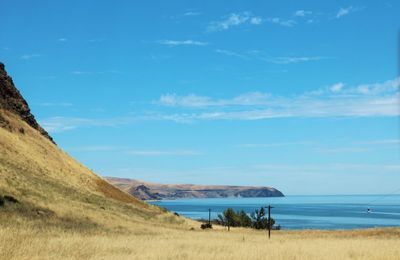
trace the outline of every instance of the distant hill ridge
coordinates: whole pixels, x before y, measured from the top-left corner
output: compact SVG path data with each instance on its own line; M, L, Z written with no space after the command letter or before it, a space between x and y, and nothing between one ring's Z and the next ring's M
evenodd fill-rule
M149 183L131 179L122 178L106 177L106 180L117 187L127 192L137 198L144 200L176 199L183 198L215 198L238 197L282 197L284 196L282 192L272 187L246 186L211 185L175 184L167 184Z

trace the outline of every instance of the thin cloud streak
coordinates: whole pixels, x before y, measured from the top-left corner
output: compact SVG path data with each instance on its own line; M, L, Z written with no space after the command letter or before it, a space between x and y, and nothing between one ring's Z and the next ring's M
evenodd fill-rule
M215 51L216 53L225 55L246 60L257 60L278 64L291 64L307 62L315 61L319 61L328 59L332 59L330 57L318 56L291 56L273 57L269 57L266 55L261 51L248 51L244 53L241 53L228 50L224 49L216 49Z
M72 107L73 105L72 103L66 102L42 102L44 103L40 103L36 104L39 106L48 107Z
M265 171L270 173L283 174L296 173L294 174L308 173L316 173L321 174L330 172L331 173L343 173L347 172L358 173L362 175L369 173L376 174L377 172L384 173L395 173L400 171L400 164L351 164L333 163L328 164L305 164L295 165L275 164L271 164L255 165L254 168L260 171Z
M225 55L234 57L243 59L247 59L250 58L245 55L230 51L222 49L216 49L215 52L220 54L224 54Z
M302 57L278 57L270 59L267 59L267 61L278 64L288 64L304 62L317 61L325 59L329 59L326 57L318 56L314 56L308 57L304 56Z
M165 150L155 150L139 149L135 149L127 147L118 146L100 145L96 145L94 146L90 146L74 147L66 150L78 152L107 152L120 153L137 156L193 156L202 155L202 153L198 151L194 150L175 149Z
M386 140L375 140L359 142L355 142L355 144L366 145L396 145L396 146L400 145L400 140L398 139L388 139Z
M76 71L72 71L71 74L80 76L85 75L95 75L112 74L123 74L122 72L117 70L99 71L88 71L74 70Z
M311 145L314 143L312 142L308 142L305 141L301 142L292 142L274 143L256 143L242 144L237 147L246 148L271 148L276 147L295 146L304 146Z
M24 60L28 60L41 57L43 56L40 54L25 54L20 57L20 58Z
M202 12L199 12L189 11L185 13L184 12L183 16L197 16L202 15Z
M127 151L127 154L139 156L194 156L201 155L201 153L197 151L191 150L129 150L131 151Z
M238 26L247 24L248 25L260 25L263 21L262 17L255 16L250 12L245 12L241 13L232 13L228 16L222 20L216 21L210 23L207 29L208 32L215 32L227 30L234 27L238 27Z
M210 44L208 42L204 42L192 40L180 40L182 41L176 40L161 40L157 42L162 45L173 46L191 46L189 45L197 46L205 46Z
M41 125L42 125L44 129L51 133L58 133L79 128L86 127L116 127L121 125L125 125L133 122L135 120L131 117L118 117L106 119L81 118L78 117L51 117L39 121Z

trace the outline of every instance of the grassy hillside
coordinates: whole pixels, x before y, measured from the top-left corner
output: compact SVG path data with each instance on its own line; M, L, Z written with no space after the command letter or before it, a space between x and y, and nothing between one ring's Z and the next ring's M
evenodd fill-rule
M125 228L135 228L135 223L154 222L154 224L171 223L180 223L184 221L164 212L157 207L146 204L119 190L102 179L60 149L47 138L24 122L16 115L4 110L0 110L0 115L7 123L7 128L0 127L0 196L11 196L18 200L18 204L6 201L0 209L0 223L9 223L12 217L12 224L20 223L47 226L52 225L81 230L99 228L110 230Z

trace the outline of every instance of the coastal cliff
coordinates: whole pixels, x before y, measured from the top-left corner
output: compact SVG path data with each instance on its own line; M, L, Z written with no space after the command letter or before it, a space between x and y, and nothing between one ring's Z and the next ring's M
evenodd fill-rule
M163 184L142 182L137 180L121 178L106 177L106 180L115 186L127 192L137 198L144 200L178 199L183 198L216 198L239 197L282 197L284 196L282 192L272 187L254 186L239 186L217 185L204 185L182 184Z

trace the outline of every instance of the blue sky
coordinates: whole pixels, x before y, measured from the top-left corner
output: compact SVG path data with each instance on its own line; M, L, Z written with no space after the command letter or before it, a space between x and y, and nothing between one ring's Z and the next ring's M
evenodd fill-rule
M397 73L397 34L400 27L400 3L396 1L129 1L19 1L1 0L2 30L0 37L0 58L42 125L49 131L61 148L101 175L134 178L152 182L173 183L264 185L276 187L286 194L346 194L387 193L400 187L399 100L399 81Z

